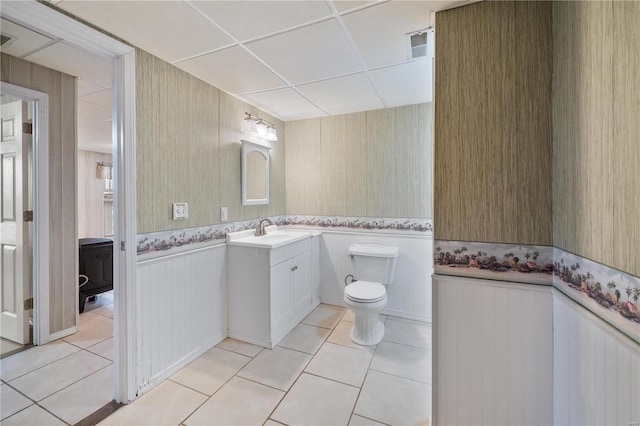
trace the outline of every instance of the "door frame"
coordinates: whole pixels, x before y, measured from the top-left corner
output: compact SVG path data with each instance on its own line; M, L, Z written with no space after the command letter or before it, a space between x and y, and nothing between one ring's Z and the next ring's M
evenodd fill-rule
M47 344L49 340L49 288L48 284L49 268L49 202L48 181L49 171L48 154L49 150L48 99L48 94L8 83L2 82L0 85L3 93L9 94L34 103L34 128L32 138L33 165L32 169L33 191L32 195L34 215L32 234L33 260L32 277L33 281L32 290L32 295L34 299L34 312L33 345Z
M136 357L136 295L135 290L136 268L136 201L135 78L135 49L60 12L49 5L34 1L6 2L2 4L2 16L21 24L58 38L107 60L112 63L113 121L112 129L114 152L114 208L117 212L114 227L114 363L116 376L114 397L117 402L129 403L137 397L135 361ZM47 277L40 280L38 292L45 293L48 301L48 264L45 270L37 271L39 277ZM39 193L48 195L48 183L37 181ZM49 328L40 337L42 343L48 341ZM48 199L45 199L47 215L39 215L48 220ZM48 256L48 244L40 244ZM42 128L48 129L43 121ZM46 149L48 144L41 143Z

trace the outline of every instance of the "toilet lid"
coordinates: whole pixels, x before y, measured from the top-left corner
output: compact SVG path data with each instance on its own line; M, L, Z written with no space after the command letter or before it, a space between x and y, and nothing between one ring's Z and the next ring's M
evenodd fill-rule
M348 285L345 289L345 295L350 299L359 302L376 302L382 299L386 296L386 291L384 286L380 283L364 281L357 281Z

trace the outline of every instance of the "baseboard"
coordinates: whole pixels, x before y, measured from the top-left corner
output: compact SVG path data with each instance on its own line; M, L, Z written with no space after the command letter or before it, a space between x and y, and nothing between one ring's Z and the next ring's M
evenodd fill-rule
M138 386L136 398L138 398L162 382L199 357L203 354L211 349L221 342L227 337L226 333L218 335L173 364L168 368L159 373L153 377L147 382Z
M78 330L77 326L75 326L53 333L49 334L49 342L53 342L54 341L68 336L76 333Z

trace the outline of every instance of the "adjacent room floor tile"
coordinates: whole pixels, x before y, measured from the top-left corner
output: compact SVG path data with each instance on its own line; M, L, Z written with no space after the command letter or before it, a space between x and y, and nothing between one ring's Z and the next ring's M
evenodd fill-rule
M362 386L372 357L372 353L330 343L325 343L314 357L305 370L306 372L327 378L358 387Z
M398 318L388 318L385 324L385 332L383 340L431 350L431 340L432 336L430 324Z
M431 383L431 350L418 348L390 342L383 341L378 344L370 369L426 383Z
M0 419L3 420L8 417L33 404L33 402L9 386L3 383L0 387Z
M234 377L209 399L192 415L185 421L185 425L259 425L265 422L273 410L286 393L245 379Z
M101 356L110 360L113 360L113 356L114 344L113 337L89 347L85 349L93 353Z
M2 421L2 426L13 426L42 425L50 426L65 425L64 422L52 415L42 408L36 405L33 405Z
M81 380L43 400L39 404L58 417L70 424L74 424L78 422L113 400L115 388L113 364Z
M431 410L431 386L423 383L374 371L369 371L359 396L354 412L355 414L384 423L396 425L429 425Z
M249 357L222 349L214 347L210 350L173 375L170 379L198 391L208 395L212 395L251 360Z
M348 423L350 417L360 389L319 377L304 373L300 377L271 416L275 420L291 425L344 425Z
M171 425L175 426L180 424L207 399L205 395L168 380L162 383L134 402L119 409L100 423L100 425Z
M297 326L286 336L282 339L278 345L284 347L311 354L315 354L331 332L331 330L324 328L309 325L301 323Z
M258 346L231 338L228 338L223 341L217 345L217 347L234 352L242 354L247 356L252 357L256 356L263 348L260 346Z
M306 366L312 356L304 353L276 346L274 349L270 350L265 349L258 355L244 368L237 375L284 391L289 389L296 379Z
M11 385L32 399L38 401L103 368L112 363L101 357L85 351L80 351L25 375L10 382Z
M62 341L57 341L41 346L36 346L22 352L15 354L3 359L0 363L1 367L1 376L3 381L7 382L56 361L68 356L80 350L79 348Z
M345 321L340 321L327 339L327 342L333 343L361 350L370 352L374 352L376 347L375 345L370 346L366 346L360 345L352 341L350 337L349 338L350 331L354 324L353 322Z
M113 313L114 309L112 304L102 306L90 312L100 315L110 318L113 318Z
M332 329L339 322L345 311L345 308L321 304L303 320L304 324L312 325L320 327Z
M96 314L88 313L80 315L81 320L78 333L65 337L63 340L74 345L82 348L86 348L113 337L113 320L104 316ZM83 321L83 315L86 319L87 314L91 316Z

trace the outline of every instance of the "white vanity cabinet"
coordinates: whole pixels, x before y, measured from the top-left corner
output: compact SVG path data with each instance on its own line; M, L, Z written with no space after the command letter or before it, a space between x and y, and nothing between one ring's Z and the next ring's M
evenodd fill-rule
M312 236L275 248L228 245L228 257L229 337L269 348L273 347L318 305L319 301L312 296Z

